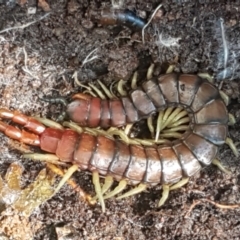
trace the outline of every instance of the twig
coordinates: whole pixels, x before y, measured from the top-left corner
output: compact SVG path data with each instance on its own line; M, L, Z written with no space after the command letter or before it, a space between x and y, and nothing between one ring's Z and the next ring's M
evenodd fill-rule
M227 64L229 53L229 52L228 48L225 34L224 25L223 26L224 21L221 17L220 20L221 32L223 44L224 56L224 69L223 78L227 77L226 76L227 69L225 68L227 68Z
M95 59L96 59L100 56L96 55L90 58L90 56L98 50L98 48L97 48L95 49L88 54L82 63L81 67L82 67L87 63L94 60Z
M194 201L192 205L190 207L188 211L185 216L185 218L188 218L191 212L196 205L201 204L205 202L208 202L212 204L216 207L222 209L231 209L240 208L240 204L228 205L220 204L208 199L205 198L197 201Z
M41 17L37 20L27 23L23 25L11 27L5 29L1 31L0 30L0 34L11 30L18 29L23 29L33 24L42 20L48 16L49 15L51 14L49 13L45 14L45 15Z
M158 5L158 6L155 10L151 16L149 20L144 26L142 30L142 42L145 43L144 38L144 32L145 30L151 22L153 18L159 9L161 8L162 4Z
M25 72L29 74L30 76L39 80L39 78L32 73L29 69L27 65L28 57L25 47L24 45L23 49L24 55L24 64L25 66L21 68L25 71Z

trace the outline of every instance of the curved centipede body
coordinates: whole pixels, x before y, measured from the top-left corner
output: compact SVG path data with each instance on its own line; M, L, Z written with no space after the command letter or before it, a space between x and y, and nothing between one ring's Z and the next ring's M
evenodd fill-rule
M61 162L69 162L84 170L88 170L94 173L98 173L103 176L109 176L118 181L132 185L141 184L141 191L147 186L153 186L159 184L170 185L179 181L183 178L192 176L200 170L202 166L211 164L217 153L220 145L224 144L228 133L228 113L224 102L220 96L218 89L212 84L196 75L180 74L167 74L154 79L148 80L139 87L131 92L128 97L112 100L103 100L93 97L75 100L67 106L67 111L72 120L83 125L108 127L109 125L120 126L137 121L165 108L171 106L184 108L188 113L190 118L189 128L179 139L171 141L170 144L147 146L128 144L120 140L98 134L93 134L86 132L78 133L71 129L62 129L46 128L35 120L16 112L11 112L2 108L0 112L0 117L10 119L22 125L35 133L33 137L0 121L0 130L8 136L19 140L31 145L38 145L44 152L54 153Z

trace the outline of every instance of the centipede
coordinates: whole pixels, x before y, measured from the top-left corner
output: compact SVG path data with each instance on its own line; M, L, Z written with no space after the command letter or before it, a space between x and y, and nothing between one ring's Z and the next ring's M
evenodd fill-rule
M110 135L104 130L94 132L83 128L72 128L70 124L66 126L71 128L56 128L39 119L29 117L17 111L10 111L6 109L0 109L0 118L11 120L29 131L19 129L0 120L0 131L9 137L30 145L37 146L43 151L51 154L47 158L63 162L70 163L78 169L91 172L96 193L95 199L99 199L103 211L105 211L105 204L104 200L120 194L129 185L134 185L132 189L117 197L118 200L142 192L148 187L162 185L163 193L157 206L163 205L167 198L170 190L180 187L188 182L189 177L193 176L205 166L215 163L219 163L216 159L219 147L225 143L235 150L235 155L239 155L234 145L228 138L228 126L229 116L226 105L218 89L213 84L197 75L171 73L154 77L150 77L140 86L130 92L127 96L117 99L103 100L98 97L93 97L82 94L75 95L73 101L66 106L66 111L71 120L79 125L93 128L99 126L106 128L110 126L118 127L147 118L153 114L168 109L180 108L187 112L189 121L187 129L177 138L160 144L156 141L150 145L129 143ZM119 181L118 186L110 192L110 189L114 181ZM36 158L35 153L23 155L28 158ZM100 184L100 177L106 178L102 187ZM40 153L36 157L41 158Z

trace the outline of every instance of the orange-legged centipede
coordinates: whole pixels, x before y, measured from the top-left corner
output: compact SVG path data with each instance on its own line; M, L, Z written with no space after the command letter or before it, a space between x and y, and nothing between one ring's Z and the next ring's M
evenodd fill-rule
M92 171L98 197L104 207L103 196L105 190L101 192L99 181L95 178L100 174L109 179L120 181L118 190L106 195L105 199L121 192L129 184L133 185L140 184L135 188L122 196L126 197L142 191L149 185L153 186L159 184L168 186L179 181L183 178L191 176L200 170L203 165L209 165L217 155L218 147L226 141L228 130L228 113L224 102L221 97L217 88L212 84L196 75L180 74L168 74L147 81L140 87L132 91L129 96L118 100L103 101L99 98L77 99L67 106L67 112L73 120L84 125L96 126L100 123L105 127L111 124L117 126L136 121L155 112L170 106L180 106L188 112L190 119L190 124L188 129L180 138L167 144L147 146L127 144L123 141L97 134L96 135L86 132L78 133L69 129L59 129L47 128L35 120L17 112L12 112L1 108L0 117L10 119L35 133L30 135L0 121L0 130L8 136L31 145L35 145L47 152L54 153L60 161L72 163L82 169ZM106 108L111 114L105 112ZM106 115L108 117L100 119Z

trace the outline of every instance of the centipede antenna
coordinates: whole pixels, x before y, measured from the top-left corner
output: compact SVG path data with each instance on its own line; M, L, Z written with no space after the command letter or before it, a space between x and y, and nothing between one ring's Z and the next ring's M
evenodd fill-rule
M99 80L97 80L99 84L109 99L113 99L114 97L105 85Z
M158 6L154 11L149 20L144 26L142 29L142 41L144 45L145 42L144 36L145 30L151 22L153 18L159 9L161 8L162 4L158 5Z
M125 85L125 81L123 81L122 79L118 82L117 86L117 90L121 96L127 96L127 94L126 90L124 90L123 86Z
M105 212L105 204L102 193L101 188L99 176L99 173L97 171L93 171L92 174L93 183L95 188L95 190L97 197L99 200L100 204L102 208L102 212Z
M231 149L236 157L240 156L239 155L239 153L236 147L231 138L226 138L225 142Z
M138 75L137 71L135 71L131 82L131 87L133 90L137 88L137 85Z
M106 199L110 198L116 195L121 192L126 188L127 184L127 180L121 180L118 185L115 189L104 196L103 198Z
M54 192L55 195L63 186L71 177L75 171L76 172L79 168L78 165L73 165L69 168L68 168L67 172L66 172L61 180L58 185Z
M214 159L212 162L212 164L213 164L218 167L221 171L227 174L231 174L231 171L227 170L218 159Z
M229 120L228 125L234 125L236 122L236 120L233 114L229 113Z
M97 94L101 99L106 99L106 98L102 92L100 91L102 90L100 90L92 84L90 82L89 85Z
M46 118L36 117L32 117L43 124L48 127L54 128L62 130L64 129L62 125L52 120Z
M147 80L148 80L152 79L154 67L155 65L152 63L148 69L147 72Z
M163 189L162 196L158 204L158 207L161 207L163 204L164 206L164 204L167 199L169 195L170 189L169 185L163 185L162 187Z
M173 190L180 188L185 185L189 182L189 178L184 178L182 179L178 182L175 184L171 185L169 189L170 191Z
M158 116L157 121L156 133L155 137L155 141L157 141L159 138L160 133L161 129L161 126L163 122L163 116L164 112L162 111L161 111Z
M136 187L127 192L120 196L115 199L120 199L128 197L139 193L143 191L147 188L147 185L142 183L140 184Z

